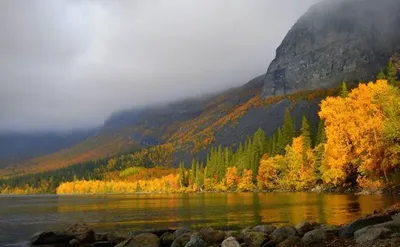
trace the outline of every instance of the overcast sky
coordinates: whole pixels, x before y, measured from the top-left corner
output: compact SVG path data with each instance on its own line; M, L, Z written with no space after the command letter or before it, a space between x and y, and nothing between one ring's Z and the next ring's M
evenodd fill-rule
M24 131L63 130L98 126L114 111L174 100L214 92L243 84L254 77L266 72L269 63L274 57L276 48L292 25L316 0L196 0L137 0L124 1L44 0L1 0L0 8L0 131Z

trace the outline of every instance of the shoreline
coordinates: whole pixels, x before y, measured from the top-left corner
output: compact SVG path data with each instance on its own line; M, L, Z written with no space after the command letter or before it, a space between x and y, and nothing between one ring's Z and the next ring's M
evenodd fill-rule
M219 190L211 191L192 191L170 192L140 192L118 193L81 193L59 194L55 193L39 194L31 193L33 194L8 194L0 193L0 197L13 196L69 196L91 196L96 195L100 196L102 195L106 196L113 195L141 195L145 194L148 195L155 194L153 195L166 194L191 194L224 193L228 193L232 194L237 193L304 193L327 194L350 195L377 195L396 196L400 196L400 191L394 190L383 190L385 189L377 190L358 190L353 188L344 190L336 189L329 189L325 188L321 189L317 188L312 188L314 189L303 191L277 190L267 191L269 190L243 191L217 191Z
M296 225L284 224L288 222L278 222L270 224L238 228L220 227L214 229L209 227L201 228L157 229L140 230L122 234L117 232L97 233L86 224L74 224L65 229L46 232L35 233L31 238L30 243L35 246L92 247L166 247L218 247L267 247L314 246L355 246L359 247L370 246L400 246L400 202L385 209L378 209L347 224L341 225L330 225L304 221Z

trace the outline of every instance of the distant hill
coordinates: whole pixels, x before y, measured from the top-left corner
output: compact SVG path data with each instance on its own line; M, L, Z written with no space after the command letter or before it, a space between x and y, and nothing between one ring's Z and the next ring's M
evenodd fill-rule
M74 145L84 140L95 133L95 130L89 130L85 131L75 131L63 133L0 133L0 167L5 167L34 157L46 155Z
M185 100L160 106L149 107L138 110L128 110L115 113L106 121L104 125L97 133L76 144L53 153L23 161L17 164L0 171L0 174L4 175L26 173L33 173L55 169L86 161L108 157L122 153L132 152L141 148L172 141L177 142L187 142L187 148L192 147L195 142L196 135L189 136L188 140L183 141L187 136L185 131L190 120L195 122L200 119L202 126L196 126L201 129L196 129L194 125L188 128L198 131L212 124L224 115L229 113L236 107L246 102L255 96L260 94L263 83L264 76L260 76L241 87L232 89L212 96L206 96L201 98ZM182 137L179 135L185 133Z

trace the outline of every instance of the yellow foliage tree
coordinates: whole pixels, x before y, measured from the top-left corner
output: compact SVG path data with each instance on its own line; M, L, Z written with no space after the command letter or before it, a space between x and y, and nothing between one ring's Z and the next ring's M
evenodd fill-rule
M238 174L238 171L236 167L229 167L226 169L225 182L226 180L226 185L230 190L234 190L236 189L239 182L240 178Z
M310 189L315 183L314 163L315 161L314 155L311 149L304 149L304 139L302 135L293 139L292 145L286 147L285 162L285 169L283 172L283 177L281 178L280 185L282 188L295 191L307 189Z
M385 150L384 131L385 121L387 118L385 115L385 105L400 98L393 96L393 91L386 81L379 79L376 83L360 84L359 87L351 91L346 98L338 97L329 97L321 103L321 110L318 115L325 120L327 141L326 146L326 166L322 175L324 182L333 184L335 186L343 184L349 176L360 174L364 177L375 178L379 179L381 175L385 177L387 182L387 175L389 167L387 158L389 154Z
M283 156L279 155L278 155L274 157L269 157L265 154L260 161L260 165L258 170L257 181L258 188L262 190L272 190L276 188L278 184L279 174L279 169L278 160L283 158Z
M241 180L239 184L238 185L238 190L244 192L246 192L253 191L255 187L253 183L252 182L252 170L250 169L244 169L243 172Z

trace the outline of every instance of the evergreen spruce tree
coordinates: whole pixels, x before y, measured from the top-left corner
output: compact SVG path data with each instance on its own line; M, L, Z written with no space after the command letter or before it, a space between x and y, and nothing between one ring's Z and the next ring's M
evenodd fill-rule
M284 155L283 154L285 153L285 149L287 144L286 145L286 140L284 138L283 133L281 129L282 128L278 128L276 136L276 154Z
M179 183L181 187L187 187L187 181L185 173L184 163L182 162L180 162L179 167Z
M376 79L379 80L385 80L386 78L386 76L383 70L379 70L381 71L379 72Z
M387 73L387 79L389 83L389 84L394 85L398 84L397 83L397 69L395 65L393 63L392 59L390 59L388 64Z
M306 164L307 160L307 153L310 148L311 150L311 139L310 126L306 117L304 116L303 115L302 120L301 135L303 138L303 145L302 149L303 157L303 164Z
M272 137L271 153L272 156L275 156L277 153L277 144L278 140L277 136L277 132L275 132Z
M287 145L291 145L294 137L296 133L295 128L295 126L293 118L291 116L289 109L286 109L285 112L283 125L281 129L281 133L282 137L280 145L282 145L284 150ZM282 149L282 147L279 148ZM280 150L281 152L283 151L281 150ZM279 133L279 128L278 131ZM281 154L283 153L278 153Z
M325 126L325 122L324 120L320 120L318 124L318 128L317 133L315 146L317 146L322 143L325 143L326 141Z
M257 173L258 173L259 164L262 156L266 151L266 136L264 131L260 128L255 132L255 133L253 137L253 154L251 168L253 172L253 180L255 181Z
M190 184L192 187L195 183L196 177L196 161L194 160L192 160L191 164L190 179Z
M348 95L348 90L347 85L345 81L343 81L342 84L341 88L341 92L340 94L342 98L346 98Z
M218 182L222 180L225 176L225 169L224 156L223 152L222 147L223 146L219 145L217 150L216 165L217 169L216 170L217 174Z
M196 165L196 176L195 183L200 189L203 188L204 184L204 165L197 162Z

